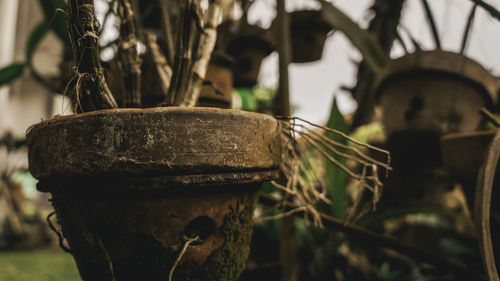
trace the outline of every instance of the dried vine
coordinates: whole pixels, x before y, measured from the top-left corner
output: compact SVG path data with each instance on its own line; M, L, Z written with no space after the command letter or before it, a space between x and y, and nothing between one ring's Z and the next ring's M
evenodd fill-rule
M75 74L66 87L65 94L72 98L73 106L75 112L84 112L101 109L116 108L117 104L105 80L103 69L100 62L98 47L98 34L100 27L99 23L95 15L93 0L70 0L68 4L68 21L70 37L70 41L72 46L74 63L75 65L74 70Z

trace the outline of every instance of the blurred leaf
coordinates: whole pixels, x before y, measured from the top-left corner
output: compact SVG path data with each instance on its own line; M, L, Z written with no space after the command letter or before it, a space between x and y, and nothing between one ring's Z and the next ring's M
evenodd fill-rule
M2 86L11 82L22 75L24 68L27 65L24 63L13 63L1 69L0 70L0 86Z
M319 0L322 5L321 13L323 18L334 27L338 30L344 33L351 42L361 53L367 63L373 71L377 71L386 64L389 58L384 53L381 46L376 41L370 34L369 32L363 29L349 17L330 3L325 0Z
M241 104L240 109L252 111L254 111L258 109L258 104L252 88L237 88L236 90L238 94L241 101Z
M28 41L26 47L26 61L28 65L31 65L33 55L38 45L42 39L47 33L49 31L50 27L46 19L44 19L37 25L35 27L31 33L28 39Z
M333 215L338 218L343 218L345 217L348 200L347 189L347 176L341 169L329 161L325 161L326 178L326 182L331 203L331 210ZM348 126L338 108L336 99L334 98L329 119L326 127L342 132L347 133L348 131ZM343 137L337 134L327 132L325 136L334 141L347 145L347 140ZM332 152L331 155L339 161L342 165L346 165L346 159L337 155ZM344 150L339 147L338 151L344 152Z
M67 50L71 50L69 39L68 30L65 13L63 11L67 12L67 6L64 0L39 0L40 4L45 16L46 20L51 28L56 34L63 42Z

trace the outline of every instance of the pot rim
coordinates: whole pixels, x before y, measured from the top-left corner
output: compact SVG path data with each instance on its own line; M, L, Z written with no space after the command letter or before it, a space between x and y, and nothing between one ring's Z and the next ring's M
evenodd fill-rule
M442 135L441 137L441 142L445 142L449 140L467 139L491 135L492 136L498 131L496 130L487 130L483 131L463 132L450 133Z
M34 177L40 180L59 178L83 178L87 176L106 175L118 175L156 177L245 173L276 170L279 166L281 149L279 135L280 130L279 123L272 116L233 109L163 107L159 108L138 109L126 108L102 110L80 114L55 117L29 127L27 134L30 170Z
M373 93L378 101L384 88L393 81L403 76L419 73L439 73L462 79L466 82L471 84L479 88L488 108L492 108L498 101L497 93L500 88L500 79L494 76L480 64L474 60L461 54L451 52L442 50L434 50L430 51L418 51L390 61L377 75L373 88Z

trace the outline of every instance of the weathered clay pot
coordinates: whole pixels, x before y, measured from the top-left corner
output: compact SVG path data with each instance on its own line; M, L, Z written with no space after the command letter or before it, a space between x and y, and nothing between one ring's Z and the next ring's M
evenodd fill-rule
M212 57L207 70L206 79L209 83L202 86L197 106L206 107L231 108L232 104L233 86L232 62L229 57L217 54L211 56Z
M439 134L458 132L471 132L476 130L482 119L478 111L482 107L492 107L496 102L499 85L498 80L479 64L468 58L458 54L437 50L426 52L417 52L392 61L381 71L375 84L375 93L383 112L383 122L389 136L398 131L421 130L435 132Z
M461 55L438 50L426 52L417 52L392 61L381 71L375 84L375 94L382 111L382 119L388 139L388 148L391 153L394 170L385 186L384 196L386 201L392 198L395 205L404 202L405 207L432 208L445 208L441 195L447 194L454 182L445 169L441 155L440 137L444 134L455 132L471 132L477 130L482 119L478 109L482 107L492 107L496 102L497 80L479 64ZM406 203L414 201L413 205Z
M234 75L234 87L250 87L256 85L262 61L267 56L272 53L273 49L269 39L269 32L257 26L243 24L239 31L238 36L231 40L227 47L227 53L234 57L233 73Z
M276 169L279 164L278 124L272 117L243 111L206 108L154 108L105 110L70 116L56 117L35 125L27 131L30 172L39 180L38 189L52 194L54 206L83 280L117 280L168 280L169 273L185 242L184 238L197 236L202 240L188 247L174 273L174 280L236 280L242 270L249 251L249 243L253 225L252 218L260 183L278 177Z
M290 13L290 32L292 44L292 62L297 63L302 63L313 62L321 59L322 57L324 44L328 33L333 30L332 26L321 19L321 12L312 10L304 10L300 11L297 11Z

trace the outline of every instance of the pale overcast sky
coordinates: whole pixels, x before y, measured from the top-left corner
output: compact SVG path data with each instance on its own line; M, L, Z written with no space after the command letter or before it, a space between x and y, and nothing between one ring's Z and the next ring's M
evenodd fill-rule
M342 85L353 86L358 68L350 61L361 59L360 55L339 31L326 41L322 61L305 64L291 64L290 69L290 75L291 103L298 108L293 114L307 119L316 123L326 122L334 93L338 97L342 113L349 113L355 110L356 105L348 95L339 90ZM478 9L476 15L466 54L479 62L488 69L492 70L495 75L500 75L500 22L490 17L483 9ZM472 6L472 0L431 0L430 4L438 27L443 49L451 51L459 51L462 35L469 12ZM435 49L422 5L421 0L407 0L402 15L402 23L421 44L423 49ZM335 0L334 4L365 28L368 23L368 10L373 0ZM267 27L275 14L274 7L275 0L256 0L249 16L250 21ZM266 59L261 70L260 77L262 83L271 86L275 86L278 80L277 67L278 56L274 54ZM317 3L313 0L286 0L287 7L290 11L314 7ZM390 56L395 57L403 56L403 50L397 44ZM500 0L489 0L488 3L500 10ZM407 46L412 46L408 41Z

